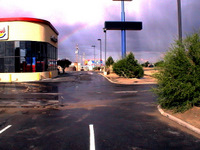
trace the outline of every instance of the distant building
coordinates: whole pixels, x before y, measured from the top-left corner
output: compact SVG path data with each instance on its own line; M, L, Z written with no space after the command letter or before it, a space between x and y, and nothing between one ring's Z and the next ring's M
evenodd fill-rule
M93 70L94 67L99 67L103 66L103 61L99 59L93 60L95 59L88 59L84 61L84 65L88 67L90 69L88 70Z
M57 75L57 65L56 63L58 55L58 32L51 23L45 20L33 18L0 18L0 81L22 81L26 78L26 81L33 80L39 80L43 78L52 77ZM32 73L33 77L29 74L29 79L27 77L21 77L27 75L23 73L26 73ZM17 77L17 73L21 73ZM7 78L9 75L9 79Z

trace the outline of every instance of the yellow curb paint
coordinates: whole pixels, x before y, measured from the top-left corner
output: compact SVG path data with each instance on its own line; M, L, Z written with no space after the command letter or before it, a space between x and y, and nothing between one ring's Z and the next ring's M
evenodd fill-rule
M52 72L49 72L49 78L52 78Z
M40 73L38 73L37 78L38 82L40 79Z
M9 82L12 82L12 76L13 75L9 74Z

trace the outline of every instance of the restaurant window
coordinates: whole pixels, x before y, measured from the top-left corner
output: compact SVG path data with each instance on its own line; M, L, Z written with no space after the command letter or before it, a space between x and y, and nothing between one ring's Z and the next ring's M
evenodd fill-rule
M0 42L0 72L40 72L52 70L56 70L57 50L57 48L49 44L44 42L24 41L10 41L8 42Z

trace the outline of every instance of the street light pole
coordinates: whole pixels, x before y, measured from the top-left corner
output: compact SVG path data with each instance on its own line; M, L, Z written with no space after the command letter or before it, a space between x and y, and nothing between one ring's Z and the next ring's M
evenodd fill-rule
M181 10L181 0L177 0L177 4L178 14L178 31L179 39L182 43L182 23Z
M101 39L98 39L99 42L100 40L100 68L102 64L102 46Z
M106 28L103 28L105 35L105 67L106 65L106 53L107 45L107 41Z

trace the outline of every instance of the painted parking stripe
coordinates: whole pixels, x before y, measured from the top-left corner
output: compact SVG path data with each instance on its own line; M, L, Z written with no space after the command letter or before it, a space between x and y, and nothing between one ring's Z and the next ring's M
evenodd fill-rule
M116 91L113 93L120 94L124 94L129 93L129 94L133 93L137 93L139 91Z
M1 130L0 129L0 134L1 134L13 125L8 125L8 126Z
M94 128L93 124L91 124L89 125L90 135L90 150L95 150L95 141Z
M142 90L138 91L116 91L113 93L118 94L129 94L141 92L150 92L150 90Z

